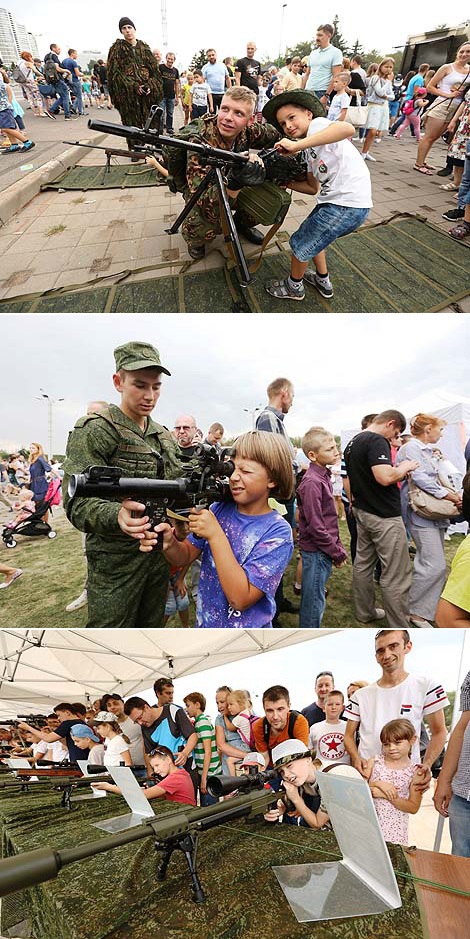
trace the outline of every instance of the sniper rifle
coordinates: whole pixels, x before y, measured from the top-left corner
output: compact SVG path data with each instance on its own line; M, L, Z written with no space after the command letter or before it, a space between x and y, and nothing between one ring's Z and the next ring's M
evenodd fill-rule
M155 848L163 853L163 857L157 871L157 880L163 881L174 850L182 850L189 869L193 901L200 903L206 899L196 868L196 859L198 836L202 832L236 819L247 818L267 812L275 797L272 791L267 791L258 783L255 788L243 795L207 807L187 808L146 819L135 828L103 838L98 841L63 849L47 847L17 855L0 861L0 897L55 878L63 867L118 847L147 838L153 838Z

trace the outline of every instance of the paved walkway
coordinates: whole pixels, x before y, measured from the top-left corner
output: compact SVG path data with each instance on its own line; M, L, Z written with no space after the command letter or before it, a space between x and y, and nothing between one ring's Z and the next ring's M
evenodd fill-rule
M182 196L170 194L165 186L125 190L45 192L39 194L0 229L0 300L58 287L91 283L100 276L118 274L154 264L159 266L156 270L131 274L132 281L178 273L182 263L189 260L185 243L181 235L168 236L165 230L183 206ZM372 149L377 162L368 164L372 176L374 205L367 224L376 224L394 213L407 212L424 216L447 232L452 225L441 218L442 212L456 205L452 195L439 187L449 180L437 176L427 177L412 170L417 145L409 139L385 138ZM69 123L33 118L38 140L43 133L45 137L31 154L30 161L36 170L60 146L57 139L88 140L94 136L85 125L86 117ZM314 205L314 199L295 193L292 206L282 228L291 234ZM209 250L206 260L193 265L194 272L221 266L223 261L220 251ZM105 162L103 152L84 150L81 164L95 165ZM432 150L432 162L439 168L445 163L445 146L440 141ZM14 158L19 166L9 168L8 177L29 171L19 170L26 160L20 154L2 157L3 162ZM117 113L93 109L93 118L117 121ZM114 147L122 145L119 138L112 136L100 141ZM470 313L470 297L459 303L459 309ZM222 239L218 238L213 245L222 250ZM453 243L449 238L449 253Z

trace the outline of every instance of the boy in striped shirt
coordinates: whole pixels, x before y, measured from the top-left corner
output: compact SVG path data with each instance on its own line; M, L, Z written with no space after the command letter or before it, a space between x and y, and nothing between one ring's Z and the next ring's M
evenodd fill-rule
M205 714L206 702L205 696L198 692L194 692L187 695L184 699L185 708L189 718L194 722L194 730L197 734L198 740L193 753L199 775L200 806L207 806L217 802L216 798L210 795L207 789L207 776L222 774L222 768L216 744L214 727L209 717Z

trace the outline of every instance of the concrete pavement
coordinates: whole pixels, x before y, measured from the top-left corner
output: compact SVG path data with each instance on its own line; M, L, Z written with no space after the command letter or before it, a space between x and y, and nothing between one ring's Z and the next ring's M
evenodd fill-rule
M130 269L130 280L137 280L178 273L182 263L189 260L185 243L180 234L169 236L164 232L183 205L181 194L174 195L163 186L142 189L51 192L38 193L0 228L0 299L7 299L38 291L78 284L90 284L102 275L114 275ZM372 178L374 206L367 224L377 223L397 212L407 212L424 216L447 233L452 225L441 218L442 212L456 204L452 194L439 188L448 178L424 176L413 170L417 145L408 137L399 141L388 137L372 148L377 163L368 163ZM54 123L46 119L30 118L37 133L38 146L28 155L6 155L1 157L3 162L15 160L7 169L9 184L0 193L0 219L12 192L24 186L27 178L22 174L36 173L35 184L42 176L49 178L51 173L50 157L60 158L61 140L93 139L94 135L86 126L86 118L64 123L63 118ZM315 201L306 195L294 194L291 208L282 229L290 235L311 209ZM83 164L97 165L105 162L102 151L82 151L77 149L72 156ZM223 260L220 251L209 250L205 260L191 267L195 271L222 266ZM440 141L432 150L432 161L437 167L444 166L446 149ZM93 108L92 117L118 122L118 114ZM470 313L470 297L458 303L459 310ZM119 138L113 136L100 141L115 147L121 145ZM137 268L157 264L157 270L138 273ZM223 241L220 237L213 245L221 250ZM33 170L20 170L25 163L33 165ZM59 162L56 177L63 171ZM449 252L451 256L452 242L449 237Z

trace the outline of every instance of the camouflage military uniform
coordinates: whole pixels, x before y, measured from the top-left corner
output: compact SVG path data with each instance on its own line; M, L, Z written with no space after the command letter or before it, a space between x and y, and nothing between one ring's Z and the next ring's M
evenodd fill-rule
M210 186L193 210L184 221L181 230L185 241L196 246L212 240L222 231L220 220L219 203L216 186ZM244 129L236 139L232 151L242 152L252 149L259 149L272 146L280 138L280 134L269 124L261 125L256 123ZM228 150L227 144L217 128L217 117L209 114L196 123L194 137L186 132L183 137L187 140L203 141L215 147ZM189 152L186 167L186 177L187 185L182 192L186 203L195 191L211 168L201 164L199 154ZM257 223L257 219L238 212L237 217L243 226L250 228Z
M117 521L121 500L77 497L72 500L66 495L63 503L69 519L75 527L87 533L86 552L88 563L88 627L162 627L168 586L168 565L162 553L155 550L148 553L139 552L139 542L122 532ZM167 429L148 418L146 430L142 430L114 404L104 411L79 418L69 437L65 464L64 493L70 475L82 472L91 465L119 466L127 477L174 478L182 475L177 443Z

